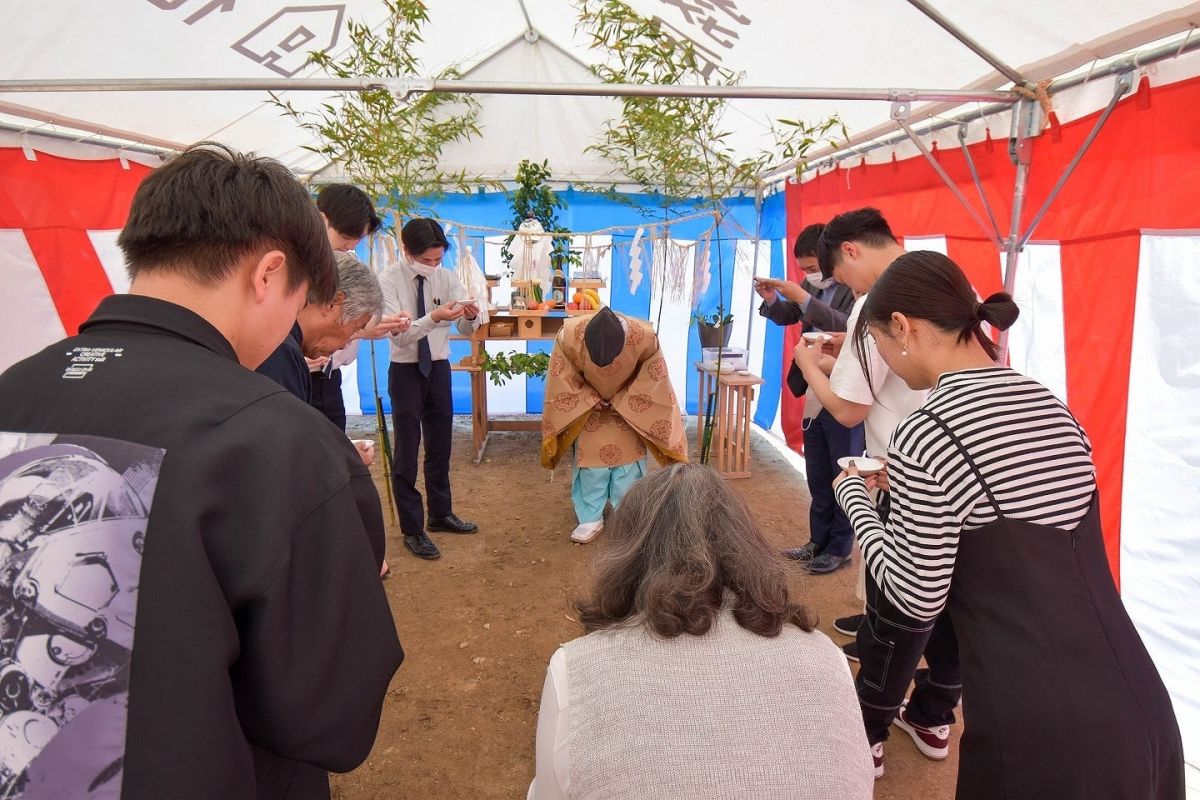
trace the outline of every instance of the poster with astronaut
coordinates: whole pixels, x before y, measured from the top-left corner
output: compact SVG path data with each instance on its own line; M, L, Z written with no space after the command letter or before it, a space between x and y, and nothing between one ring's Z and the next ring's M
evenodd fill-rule
M164 454L162 450L98 437L0 433L0 798L53 797L120 798L130 675L142 554L152 501Z

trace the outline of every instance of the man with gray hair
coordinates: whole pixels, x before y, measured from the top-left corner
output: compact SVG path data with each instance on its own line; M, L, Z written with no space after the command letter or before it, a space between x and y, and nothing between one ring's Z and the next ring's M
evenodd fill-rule
M351 252L335 252L338 276L337 288L332 300L326 303L308 303L300 312L289 336L256 371L271 377L305 402L311 401L308 359L325 358L345 347L354 336L362 331L372 319L379 317L382 311L382 293L377 279L373 272ZM391 324L399 333L407 329L409 321L406 316Z

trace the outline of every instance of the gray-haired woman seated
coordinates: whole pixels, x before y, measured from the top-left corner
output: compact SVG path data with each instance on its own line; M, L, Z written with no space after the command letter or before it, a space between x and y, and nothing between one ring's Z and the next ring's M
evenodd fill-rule
M790 594L784 563L764 540L744 500L707 466L676 464L653 473L635 483L606 525L607 541L597 560L594 586L588 599L576 603L587 635L562 646L550 660L537 727L536 772L527 800L646 800L702 797L765 800L864 800L873 796L873 767L848 666L840 650L814 627L816 616Z

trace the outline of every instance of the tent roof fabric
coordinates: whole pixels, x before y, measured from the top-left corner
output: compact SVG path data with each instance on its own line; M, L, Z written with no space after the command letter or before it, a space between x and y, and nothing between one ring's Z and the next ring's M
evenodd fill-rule
M321 77L303 62L308 51L331 45L334 53L346 46L346 20L379 24L387 10L379 0L284 2L277 0L130 0L121 4L45 0L11 9L0 32L0 74L12 80L103 78L246 78ZM627 0L640 13L657 16L754 85L922 88L1002 88L1008 80L913 6L900 0L859 0L850 14L842 4L741 0L718 3L687 0ZM305 147L312 139L267 103L263 92L204 91L200 92L0 93L0 121L11 127L55 129L50 119L76 131L119 130L124 138L173 149L207 137L278 158L300 174L313 174L329 166ZM1002 60L1033 80L1058 74L1200 24L1200 3L1175 0L1050 0L1035 4L981 4L972 0L936 0L937 10ZM430 19L419 51L427 74L457 63L475 80L595 82L586 67L602 56L576 28L575 4L554 0L524 0L536 37L526 37L526 19L519 0L428 0ZM448 161L500 179L509 177L521 158L549 159L557 177L587 180L613 176L586 147L619 106L610 98L493 96L484 99L484 136L448 153ZM731 102L727 123L735 149L748 154L769 144L767 121L777 117L821 119L837 112L852 135L888 120L887 102L746 100ZM329 98L323 92L291 92L288 97L300 108L312 108Z

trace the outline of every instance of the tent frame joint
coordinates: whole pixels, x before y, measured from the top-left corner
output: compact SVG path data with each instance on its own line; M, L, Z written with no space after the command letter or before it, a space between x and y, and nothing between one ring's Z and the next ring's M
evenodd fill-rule
M404 78L390 78L378 85L370 85L365 88L386 88L396 99L403 100L415 93L426 93L434 91L434 79L425 77L406 77Z
M1131 68L1118 74L1115 83L1113 93L1107 105L1096 121L1091 130L1031 221L1027 229L1018 242L1018 248L1023 248L1054 201L1111 115L1119 101L1133 89L1135 71Z
M997 228L989 226L952 179L928 147L908 123L905 104L893 104L892 117L921 153L937 174L979 226L986 236L997 248L1001 247ZM972 174L982 198L983 192L976 172L972 167ZM986 197L984 201L986 208Z

